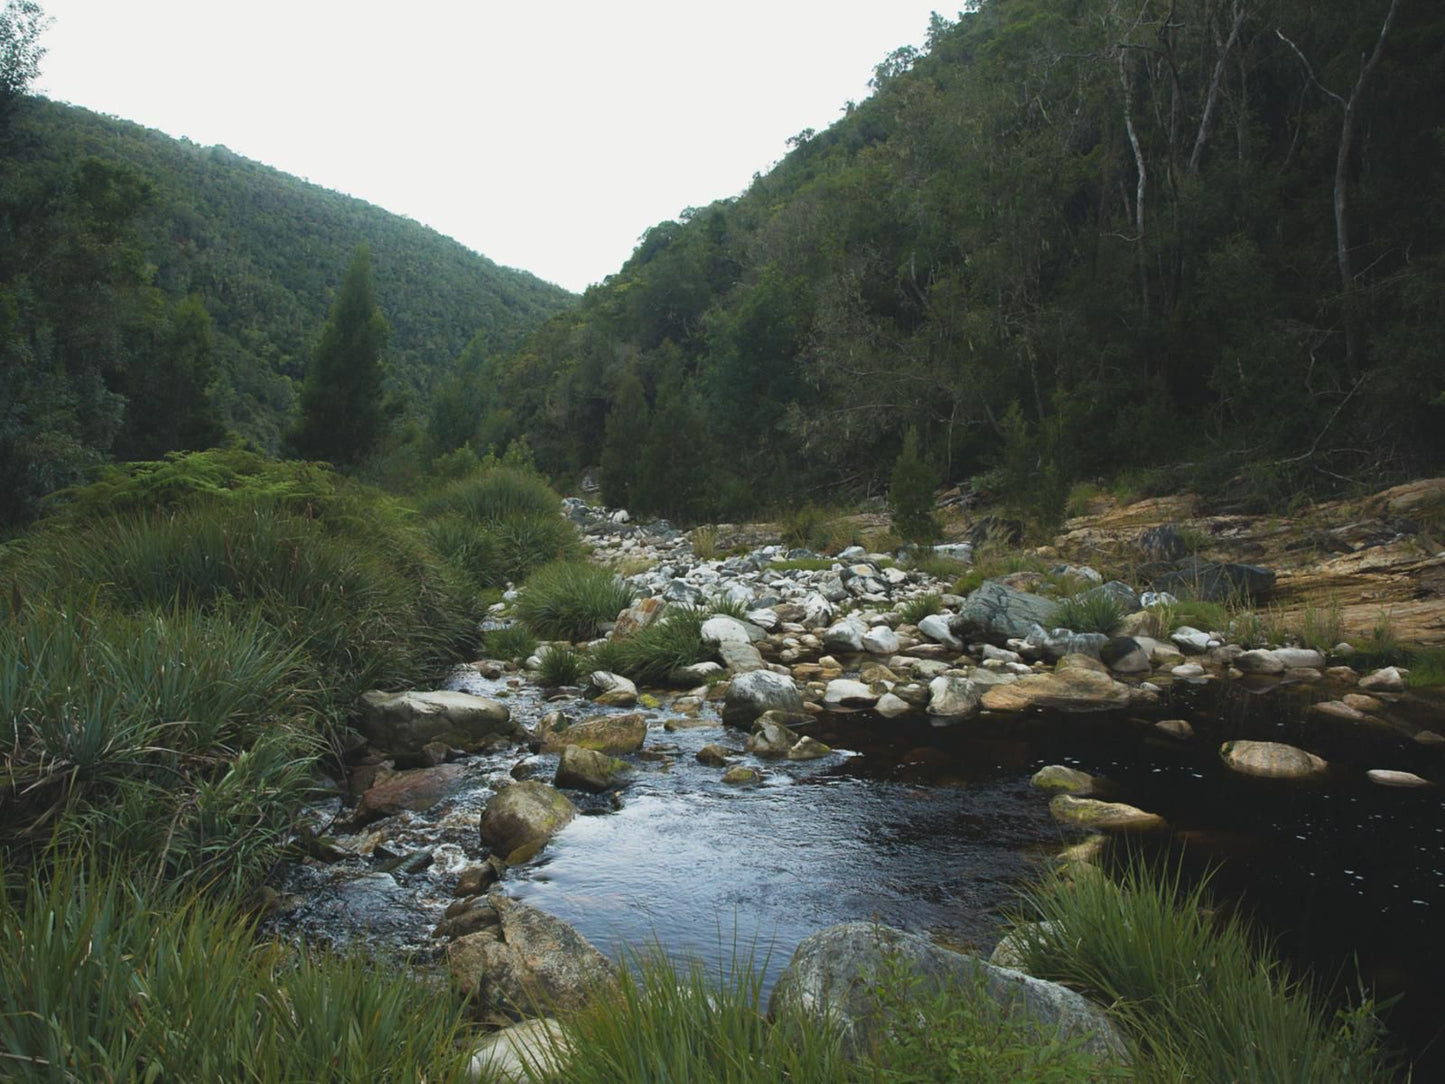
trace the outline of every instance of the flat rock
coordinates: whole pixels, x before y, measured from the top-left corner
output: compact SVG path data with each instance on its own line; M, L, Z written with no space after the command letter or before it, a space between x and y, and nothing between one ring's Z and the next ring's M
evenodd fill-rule
M362 694L358 705L357 728L373 746L384 753L396 755L419 755L427 744L438 741L468 751L475 751L497 736L518 737L521 727L511 719L508 707L496 700L453 691L416 691L393 693L373 690Z
M646 717L639 712L613 716L604 715L591 717L583 721L547 734L542 745L542 752L560 753L570 745L612 755L638 752L644 744L647 732Z
M850 708L868 708L875 705L883 690L875 690L864 682L850 679L836 679L827 683L822 702L825 708L845 707Z
M1117 709L1129 705L1131 698L1130 687L1115 680L1107 674L1076 667L1024 676L1009 684L990 687L983 695L981 703L984 709L1001 712L1013 712L1036 708L1073 712L1087 712Z
M1238 773L1259 778L1290 780L1305 780L1320 776L1328 772L1328 764L1316 755L1284 743L1239 740L1223 743L1220 748L1220 755L1226 767Z
M1420 788L1434 786L1431 781L1412 773L1403 771L1384 769L1373 769L1366 772L1367 778L1372 782L1382 786L1402 788Z
M1123 803L1108 802L1065 794L1058 794L1049 802L1050 813L1056 821L1070 827L1117 832L1162 830L1168 826L1160 816Z
M366 790L352 815L351 824L356 827L407 810L419 811L431 808L444 798L460 790L467 780L465 770L460 764L445 764L433 767L394 772Z

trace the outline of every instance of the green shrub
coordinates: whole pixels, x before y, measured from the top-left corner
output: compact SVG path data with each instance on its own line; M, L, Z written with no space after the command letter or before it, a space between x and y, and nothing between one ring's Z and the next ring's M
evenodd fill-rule
M966 574L970 566L964 562L956 559L935 554L931 550L910 557L907 562L907 568L946 582L953 582Z
M1103 592L1087 592L1061 600L1054 609L1049 619L1051 627L1064 627L1076 632L1112 634L1125 617L1125 607L1119 600Z
M906 431L901 451L894 464L890 480L888 500L892 528L905 542L931 544L941 537L942 532L935 514L935 491L940 483L938 468L920 453L918 429L911 425Z
M857 542L857 532L841 520L840 515L813 504L808 504L785 517L781 536L783 544L791 548L800 548L821 552L832 552Z
M423 985L401 968L379 968L361 959L295 951L276 942L256 942L253 927L231 906L147 888L117 875L102 876L68 860L55 873L0 895L0 1050L4 1051L3 1077L17 1080L194 1081L465 1081L467 1058L460 1004L444 989Z
M691 533L691 545L694 555L698 560L707 561L714 559L717 551L717 530L715 526L709 525L695 527Z
M478 523L493 523L512 519L538 517L560 518L560 498L536 472L513 467L495 466L477 472L440 488L422 501L421 511L429 516L456 512Z
M1334 1023L1312 1002L1306 989L1264 950L1243 920L1218 915L1207 903L1205 883L1185 889L1177 874L1157 874L1135 861L1117 882L1104 877L1046 881L1029 892L1027 917L1042 922L1021 929L1028 973L1074 986L1113 1010L1135 1037L1159 1079L1193 1079L1209 1081L1358 1082L1389 1078L1375 1044L1378 1032L1367 1004L1349 1016L1348 1027Z
M706 608L698 609L675 607L669 609L660 620L626 637L613 637L591 654L592 668L613 670L644 684L664 684L674 670L704 660L709 654L702 641L701 626L713 611Z
M501 627L484 632L483 645L484 651L492 658L503 660L525 659L531 655L536 648L537 642L535 637L527 627L519 623L514 623Z
M491 575L481 582L491 586L500 586L506 583L522 583L538 569L551 562L581 560L582 549L572 525L554 513L545 515L522 515L495 522L487 527L487 539L495 554L495 565Z
M581 677L588 660L570 644L554 643L543 648L539 653L540 667L537 673L538 678L543 685L553 687L576 684ZM594 666L590 669L607 669L607 667Z
M904 622L915 625L925 617L942 612L942 603L941 596L934 591L927 594L911 599L901 605L899 611Z
M439 555L469 581L477 585L501 586L506 578L500 574L501 562L496 539L488 528L456 513L447 513L425 521L423 529L429 542Z
M1408 653L1407 658L1409 671L1407 683L1410 687L1419 688L1437 687L1445 684L1445 648L1434 647L1415 650Z
M634 597L632 589L616 574L606 569L580 562L565 561L546 565L534 573L521 592L516 607L517 615L535 635L543 638L575 641L586 640L596 637L604 625L615 621L621 611L631 605Z

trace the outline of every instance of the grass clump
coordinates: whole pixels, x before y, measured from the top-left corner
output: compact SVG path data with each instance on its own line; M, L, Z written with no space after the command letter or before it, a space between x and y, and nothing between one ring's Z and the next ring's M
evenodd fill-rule
M904 622L909 624L916 625L925 617L942 612L942 602L941 595L935 591L909 600L899 606L899 612Z
M530 631L541 638L574 641L592 639L634 601L633 590L612 571L578 561L563 561L546 565L533 574L520 593L516 608L517 615Z
M1208 903L1205 883L1186 889L1177 874L1155 873L1135 861L1117 881L1104 877L1046 881L1027 894L1028 917L1040 923L1021 928L1028 973L1070 985L1112 1008L1136 1039L1144 1056L1143 1080L1335 1082L1342 1084L1388 1079L1388 1067L1377 1046L1379 1031L1368 1002L1345 1017L1332 1020L1265 950L1243 920L1215 915Z
M542 648L538 654L540 665L537 675L543 685L553 687L576 684L587 669L587 659L570 644L554 643ZM595 667L591 669L606 669L606 667Z
M690 539L694 556L699 560L706 561L714 559L717 553L717 530L715 526L709 525L695 527L691 532Z
M484 635L483 648L490 657L503 660L525 659L533 653L537 645L537 639L526 626L520 623L512 623L505 626L487 631Z
M715 612L709 608L672 607L658 621L628 636L612 638L590 651L590 669L605 669L622 674L640 683L657 685L666 683L673 671L703 660L709 656L701 635L702 623Z
M1055 607L1050 617L1050 626L1067 628L1075 632L1112 634L1125 617L1125 607L1120 600L1102 591L1090 591L1063 599Z
M0 1074L7 1079L42 1081L241 1080L459 1082L468 1078L461 1007L447 991L424 986L399 969L379 969L358 958L342 958L255 940L253 926L232 906L143 885L124 876L99 874L73 860L64 860L54 874L0 890Z
M785 517L781 537L783 544L790 548L800 548L822 553L832 553L859 542L860 538L858 530L844 519L841 513L831 511L814 504L808 504Z
M964 562L956 559L939 555L930 550L925 550L911 557L907 562L907 567L912 570L942 581L951 583L968 573L970 566Z
M1407 684L1413 688L1432 688L1445 685L1445 648L1433 647L1419 649L1408 653L1407 657L1409 673L1407 677Z

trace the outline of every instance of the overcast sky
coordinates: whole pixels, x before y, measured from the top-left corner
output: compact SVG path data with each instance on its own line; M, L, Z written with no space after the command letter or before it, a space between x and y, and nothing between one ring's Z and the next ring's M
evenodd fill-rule
M497 261L578 291L618 269L646 227L716 199L736 195L785 153L788 136L832 123L849 99L863 99L874 65L902 44L922 45L935 0L738 0L698 3L687 0L411 0L410 4L347 0L40 0L54 22L44 39L48 52L36 90L51 97L239 153L426 223ZM955 0L940 10L953 18L960 4Z

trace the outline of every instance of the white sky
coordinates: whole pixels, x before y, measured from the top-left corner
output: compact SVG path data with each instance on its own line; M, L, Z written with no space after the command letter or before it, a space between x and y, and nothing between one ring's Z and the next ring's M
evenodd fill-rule
M955 18L960 0L712 0L549 0L409 0L40 0L54 22L43 41L48 51L35 89L45 95L238 153L425 223L494 259L577 291L619 269L646 228L692 207L737 194L786 152L786 138L809 126L821 130L837 119L846 101L864 99L874 65L898 45L922 46L932 9Z

